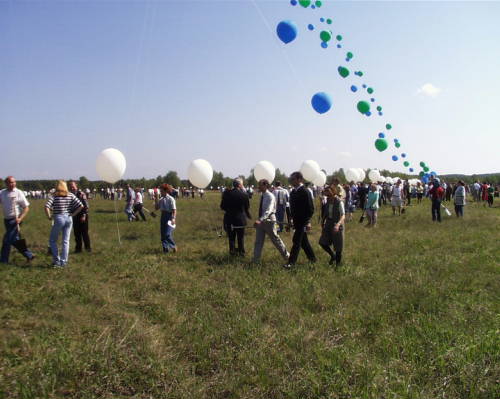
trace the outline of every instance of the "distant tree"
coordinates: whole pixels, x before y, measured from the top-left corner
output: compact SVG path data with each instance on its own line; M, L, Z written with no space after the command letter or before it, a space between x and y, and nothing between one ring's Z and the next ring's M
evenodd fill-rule
M81 176L79 179L78 183L79 187L83 189L84 188L90 188L90 183L88 179L84 176Z
M274 182L279 181L280 181L283 186L289 185L288 184L288 175L285 173L281 172L279 168L277 168L275 172L275 177Z
M171 185L175 187L179 187L181 184L181 180L178 176L177 172L175 171L168 171L164 178L164 182Z
M245 183L243 184L251 186L256 186L258 182L257 181L254 175L254 169L251 169L249 176L245 179Z

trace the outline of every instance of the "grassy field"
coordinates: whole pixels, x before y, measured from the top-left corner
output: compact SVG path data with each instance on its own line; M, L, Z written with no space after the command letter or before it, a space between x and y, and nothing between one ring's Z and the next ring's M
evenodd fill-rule
M267 241L262 266L249 265L253 244L253 231L247 235L247 259L228 258L226 238L217 238L216 227L221 225L220 194L210 194L206 200L179 200L176 239L180 251L174 255L161 253L158 218L138 223L128 223L119 202L119 226L122 244L118 243L113 201L92 200L91 231L94 253L71 254L67 270L52 269L46 251L50 224L43 215L43 201L34 201L23 232L38 256L30 268L19 254L12 256L12 264L0 266L0 398L489 398L500 398L500 207L491 209L472 203L466 207L463 221L443 214L443 224L431 223L429 202L412 206L402 217L393 217L388 207L381 209L378 229L368 230L358 223L359 212L347 226L343 268L337 271L327 265L328 257L317 245L320 232L317 223L313 226L312 240L319 262L311 268L302 252L297 269L286 272L276 250ZM258 209L258 198L253 197L252 214ZM291 234L281 235L290 249Z

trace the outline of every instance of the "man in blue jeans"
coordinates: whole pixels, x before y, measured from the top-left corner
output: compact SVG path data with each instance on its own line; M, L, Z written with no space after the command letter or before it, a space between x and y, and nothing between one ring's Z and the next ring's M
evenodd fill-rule
M16 181L14 177L10 176L5 179L7 188L0 191L0 203L3 209L4 221L6 232L3 238L0 260L1 263L9 263L10 247L13 245L30 261L34 259L32 252L27 248L24 240L21 240L20 233L20 225L29 211L29 204L23 192L16 188Z

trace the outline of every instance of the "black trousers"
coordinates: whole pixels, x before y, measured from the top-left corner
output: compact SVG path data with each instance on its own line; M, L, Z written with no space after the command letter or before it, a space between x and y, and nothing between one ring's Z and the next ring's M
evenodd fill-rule
M313 250L309 242L307 232L305 231L306 225L304 224L295 224L295 230L292 241L293 242L290 254L289 260L289 264L295 264L298 258L299 252L301 247L303 249L307 257L311 262L315 262L316 258Z
M441 200L439 199L432 199L432 206L431 210L432 214L432 220L435 221L441 222L441 212L440 214Z
M91 246L90 241L88 230L88 215L86 215L84 223L80 220L80 216L73 217L73 226L76 245L74 250L79 253L82 249L82 241L87 251L91 250Z
M243 255L245 254L244 242L245 228L232 229L231 226L224 226L227 233L229 245L229 250L230 254L234 254ZM238 244L236 248L236 246L236 239Z

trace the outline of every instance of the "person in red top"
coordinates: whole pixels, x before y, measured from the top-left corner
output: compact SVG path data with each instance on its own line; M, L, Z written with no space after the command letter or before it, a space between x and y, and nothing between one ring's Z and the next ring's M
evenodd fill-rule
M432 220L435 221L441 222L441 216L440 211L441 203L445 193L445 190L441 187L439 178L434 178L433 182L433 187L429 191L429 195L432 202L432 206L431 210L432 214Z
M486 202L488 201L488 187L489 187L487 183L486 182L483 182L482 186L481 184L481 198L484 203L484 206L486 206Z

